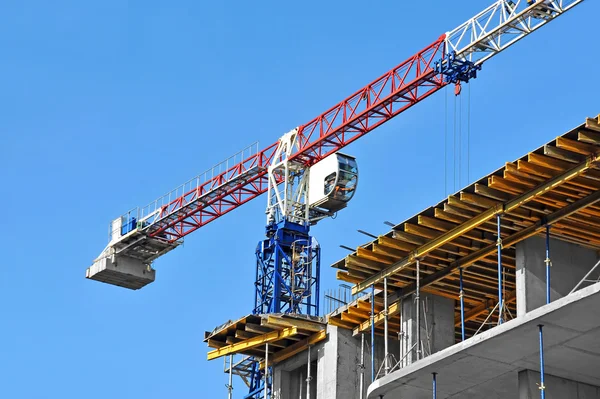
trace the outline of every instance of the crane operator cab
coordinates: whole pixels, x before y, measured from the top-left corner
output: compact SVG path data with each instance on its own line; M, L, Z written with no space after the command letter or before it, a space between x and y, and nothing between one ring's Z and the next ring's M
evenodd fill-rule
M311 167L309 177L309 204L312 209L317 208L331 214L343 209L354 195L357 186L358 178L358 170L356 161L354 157L340 153L336 153L327 157Z

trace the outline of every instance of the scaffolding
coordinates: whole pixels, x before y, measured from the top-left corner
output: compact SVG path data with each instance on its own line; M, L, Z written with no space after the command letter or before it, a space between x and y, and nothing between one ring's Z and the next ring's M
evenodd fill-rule
M600 114L536 150L498 170L405 222L394 226L389 233L359 247L354 252L335 264L338 279L353 284L352 294L367 293L362 299L347 304L329 315L329 324L353 330L354 335L363 341L370 334L371 354L375 353L375 336L382 335L384 353L376 374L375 357L371 357L371 369L374 380L408 365L412 356L417 361L432 354L429 343L431 327L426 319L428 312L422 298L425 293L455 300L455 342L460 342L517 317L516 245L535 235L543 239L544 247L540 262L545 274L543 305L556 299L550 274L554 265L551 243L554 240L596 250L600 249L600 212L600 173L597 168L600 158ZM568 294L600 281L600 261L594 263ZM413 335L403 329L403 310L408 302L412 304L417 327ZM393 317L398 323L399 358L394 360L387 341L394 337L389 324ZM543 326L539 325L539 336L541 380L539 385L542 398L545 398ZM435 398L437 373L433 374L433 391ZM365 366L362 359L358 365L361 372Z

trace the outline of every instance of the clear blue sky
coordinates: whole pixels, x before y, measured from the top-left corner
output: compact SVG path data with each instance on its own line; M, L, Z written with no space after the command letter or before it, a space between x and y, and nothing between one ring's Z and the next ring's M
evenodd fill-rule
M263 236L265 198L257 199L187 238L185 245L156 262L157 282L137 292L85 280L84 272L106 244L108 221L130 208L147 202L257 139L266 146L290 129L305 122L392 67L489 4L492 0L407 2L383 0L370 8L365 1L310 1L182 2L136 1L6 1L0 8L0 208L2 213L0 277L0 398L226 398L221 361L207 362L202 332L251 311L255 245ZM499 167L600 112L598 88L598 1L588 1L488 63L472 85L471 124L471 181ZM338 245L357 246L368 239L355 231L359 228L378 234L388 231L383 221L399 222L443 198L444 94L440 92L346 149L359 160L360 178L357 196L336 220L324 221L312 231L323 246L323 288L336 285L330 264L346 254ZM238 379L234 396L245 393ZM455 99L449 95L449 114Z

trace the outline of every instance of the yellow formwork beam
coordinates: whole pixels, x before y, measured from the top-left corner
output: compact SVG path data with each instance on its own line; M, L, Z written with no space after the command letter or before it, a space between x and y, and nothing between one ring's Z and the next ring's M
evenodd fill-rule
M572 179L591 168L600 160L600 155L594 154L588 157L582 162L529 191L509 201L503 203L499 203L469 220L461 224L415 249L408 256L397 262L392 264L379 272L356 284L352 289L352 294L356 294L383 280L413 264L417 259L422 257L434 250L462 236L470 230L477 227L491 219L494 216L509 212L538 197L547 193L558 186Z
M539 220L534 224L503 239L503 245L509 247L542 231L546 224L553 224L561 220L570 216L578 211L599 201L600 201L600 192L599 190L547 216L543 220ZM447 268L429 275L421 279L421 292L429 292L427 285L432 284L443 279L460 267L465 268L497 251L496 244L491 244L451 263ZM402 289L402 297L414 292L416 288L416 283L412 283ZM354 334L368 330L371 324L370 320L364 322L354 330ZM396 306L400 297L395 293L389 300L395 302L387 308L391 316L391 310L396 310ZM382 311L375 316L374 320L375 326L384 321L384 312Z
M369 329L371 325L371 320L370 319L363 322L357 327L353 331L353 336L358 334ZM391 304L388 308L388 316L393 316L399 313L401 309L399 300ZM374 324L377 325L384 321L385 317L385 312L383 311L376 314L373 319Z
M297 329L309 331L313 332L317 332L323 329L324 325L320 323L313 322L308 320L303 320L292 318L283 318L269 315L266 322L263 321L264 324L273 326L282 327L296 327Z
M302 340L297 342L282 350L277 352L269 358L269 366L273 365L285 360L301 352L305 349L310 345L313 345L325 339L327 335L326 330L322 330ZM264 369L264 360L260 362L260 370Z
M487 299L480 304L466 312L464 316L464 321L467 322L478 317L480 315L493 308L497 302L497 300ZM504 299L504 303L510 303L516 299L516 291L511 291ZM455 327L459 327L461 324L461 319L460 315L455 317Z
M271 342L277 341L298 334L298 327L290 327L282 330L273 331L262 335L258 336L233 344L208 352L207 357L208 360L212 360L227 355L241 353L245 351L265 344Z

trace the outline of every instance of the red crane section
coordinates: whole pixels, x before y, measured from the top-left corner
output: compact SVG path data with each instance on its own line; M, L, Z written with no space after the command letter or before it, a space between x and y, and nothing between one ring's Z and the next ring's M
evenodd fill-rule
M445 86L444 76L436 72L434 64L445 56L445 34L440 38L393 69L306 124L299 127L297 136L299 149L290 157L310 166L356 140ZM172 243L267 191L268 187L268 167L272 163L278 143L275 143L180 196L160 209L160 217L148 228L148 236L153 237L163 237Z

